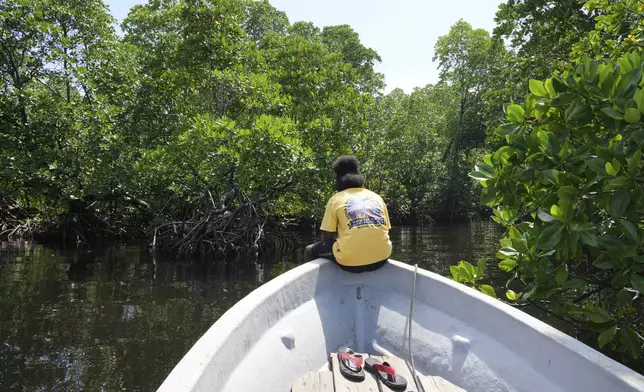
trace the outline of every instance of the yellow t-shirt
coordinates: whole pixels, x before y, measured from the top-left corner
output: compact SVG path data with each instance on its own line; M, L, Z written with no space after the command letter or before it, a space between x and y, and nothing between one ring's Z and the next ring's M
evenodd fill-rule
M360 266L370 264L390 258L392 247L388 232L391 227L387 209L383 200L378 194L363 188L351 188L337 193L329 199L320 229L329 232L337 232L337 240L334 244L333 249L334 256L339 263L346 266Z

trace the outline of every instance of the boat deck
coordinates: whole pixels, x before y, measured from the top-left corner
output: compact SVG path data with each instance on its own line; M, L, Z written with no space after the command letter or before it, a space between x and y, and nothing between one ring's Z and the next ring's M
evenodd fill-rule
M331 370L318 372L309 372L296 381L291 390L293 392L385 392L392 390L383 384L374 376L368 372L365 372L365 380L361 382L350 381L343 376L339 370L337 354L333 353L330 358L329 366ZM418 380L422 385L423 389L417 388L415 379L412 375L411 369L403 359L396 357L362 354L364 358L375 358L382 362L387 361L401 375L408 381L406 392L451 392L466 392L465 390L452 384L441 377L418 375Z

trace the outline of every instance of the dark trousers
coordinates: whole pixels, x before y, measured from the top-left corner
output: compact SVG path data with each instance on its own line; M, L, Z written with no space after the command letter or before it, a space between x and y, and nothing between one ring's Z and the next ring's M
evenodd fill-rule
M374 271L380 268L388 261L387 259L366 265L356 266L346 266L339 263L336 259L333 253L333 245L335 240L331 241L321 241L314 244L311 248L311 255L312 259L322 258L329 259L345 271L353 273L358 273Z

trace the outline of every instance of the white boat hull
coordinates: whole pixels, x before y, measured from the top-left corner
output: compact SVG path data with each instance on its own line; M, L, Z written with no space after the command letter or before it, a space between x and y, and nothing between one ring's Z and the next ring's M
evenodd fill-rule
M159 389L163 392L202 391L240 392L288 392L293 382L306 372L325 368L329 353L346 344L358 351L407 357L407 325L413 267L394 261L375 272L359 274L345 273L327 260L317 260L289 271L257 289L224 314L201 338L177 365ZM471 392L525 391L544 392L576 391L593 392L619 392L644 391L644 377L565 334L520 311L439 275L419 269L414 306L412 345L416 368L420 373L440 376Z

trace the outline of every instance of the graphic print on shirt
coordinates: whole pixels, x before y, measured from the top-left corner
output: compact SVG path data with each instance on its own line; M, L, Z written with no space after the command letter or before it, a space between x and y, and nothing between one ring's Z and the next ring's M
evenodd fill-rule
M349 228L358 228L367 226L382 225L386 224L383 210L379 202L375 199L365 196L360 197L354 197L349 199L345 207L345 213L348 219Z

